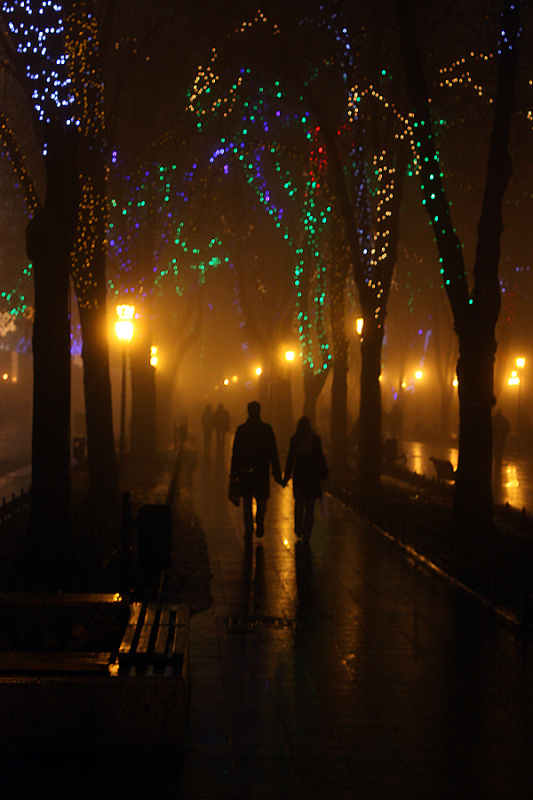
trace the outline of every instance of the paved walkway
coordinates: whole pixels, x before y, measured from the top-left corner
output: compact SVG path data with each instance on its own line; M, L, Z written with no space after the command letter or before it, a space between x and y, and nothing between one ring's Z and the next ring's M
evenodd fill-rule
M533 668L527 651L490 611L434 573L407 558L396 545L331 499L329 520L317 519L309 550L294 540L292 529L292 494L273 484L265 537L245 548L241 512L226 501L226 472L197 468L191 498L206 539L211 571L212 606L191 617L191 697L188 744L180 782L179 799L236 798L247 800L354 800L371 798L393 800L530 798L533 784Z

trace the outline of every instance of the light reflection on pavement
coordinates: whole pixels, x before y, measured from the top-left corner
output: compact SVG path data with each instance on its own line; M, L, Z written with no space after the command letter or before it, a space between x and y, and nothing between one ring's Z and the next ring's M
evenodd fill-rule
M500 484L495 483L493 490L494 502L498 504L506 504L533 513L533 456L506 453L504 457ZM430 478L436 478L436 472L430 457L448 460L457 468L458 454L458 448L435 443L411 441L404 441L399 448L399 453L405 455L405 464L408 470Z

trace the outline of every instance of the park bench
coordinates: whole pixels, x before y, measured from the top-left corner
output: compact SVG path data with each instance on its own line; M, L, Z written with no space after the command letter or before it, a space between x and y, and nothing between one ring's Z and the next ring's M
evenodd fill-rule
M451 462L448 460L430 457L430 461L432 461L435 467L437 475L437 483L445 482L450 483L455 483L455 471Z
M0 606L4 614L15 607L45 609L94 606L100 615L104 608L124 613L115 646L102 647L102 652L76 651L0 652L0 702L4 724L0 730L0 749L21 752L44 751L112 752L123 753L176 752L184 743L189 693L189 610L187 605L161 602L128 602L120 595L37 595L0 593Z
M174 675L186 674L188 661L189 623L189 608L183 604L163 604L134 602L131 608L128 624L118 652L118 660L119 674Z
M133 602L131 607L127 626L116 657L110 652L0 652L0 674L20 673L87 673L107 675L147 675L188 676L189 609L185 604L165 604Z

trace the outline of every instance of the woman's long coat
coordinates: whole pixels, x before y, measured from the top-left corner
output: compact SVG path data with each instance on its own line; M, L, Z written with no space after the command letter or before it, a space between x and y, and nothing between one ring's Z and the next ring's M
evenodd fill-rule
M298 453L296 434L291 437L284 478L285 483L292 477L294 496L320 497L322 493L322 487L321 482L327 478L328 472L320 438L317 434L313 434L312 446L310 452L305 454Z

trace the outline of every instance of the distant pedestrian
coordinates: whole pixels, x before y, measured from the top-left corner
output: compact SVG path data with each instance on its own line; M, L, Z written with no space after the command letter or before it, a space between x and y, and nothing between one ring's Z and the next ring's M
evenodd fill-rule
M494 475L496 479L501 477L502 464L505 441L510 431L510 426L509 422L504 416L501 410L497 410L493 417L492 424L493 452L494 466Z
M208 457L210 455L211 443L214 424L212 407L209 403L205 408L202 414L201 421L203 432L204 456Z
M320 438L313 430L309 418L305 416L299 420L295 434L291 437L284 477L284 486L292 478L294 501L294 529L297 536L308 542L312 532L314 521L314 511L316 499L322 496L323 484L329 474Z
M221 402L213 414L213 424L216 435L216 446L217 454L222 454L224 451L226 434L229 432L231 425L230 414Z
M243 498L243 508L245 535L248 539L254 532L253 499L256 500L255 530L257 538L264 535L264 522L270 491L270 469L275 480L281 485L282 479L275 434L271 425L261 420L261 406L256 400L248 404L248 420L237 427L233 444L230 474L230 489L238 480L238 494Z

